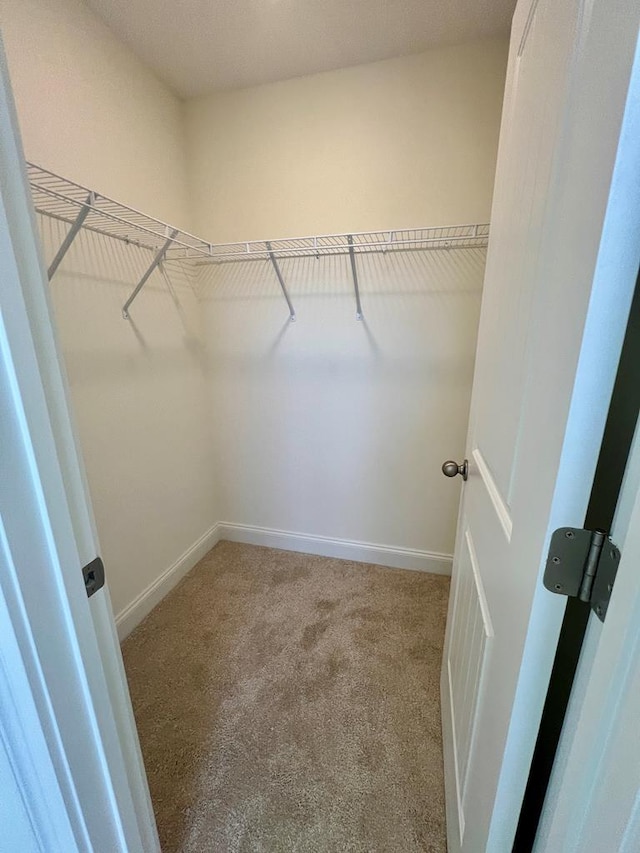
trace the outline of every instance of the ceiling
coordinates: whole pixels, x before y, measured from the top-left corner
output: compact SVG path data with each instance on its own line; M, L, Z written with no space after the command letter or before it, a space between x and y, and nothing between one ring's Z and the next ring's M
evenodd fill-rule
M180 96L191 97L218 89L244 87L418 52L439 45L451 44L508 33L515 0L84 0L118 36Z

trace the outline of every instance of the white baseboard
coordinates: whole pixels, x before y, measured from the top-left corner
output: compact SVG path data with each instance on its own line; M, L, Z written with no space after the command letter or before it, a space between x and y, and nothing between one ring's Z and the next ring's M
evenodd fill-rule
M118 636L121 642L190 570L196 565L221 538L219 524L215 524L208 530L151 584L116 616L116 623Z
M450 575L452 568L452 555L320 536L316 536L228 522L219 522L218 527L219 539L271 547L286 550L376 564L396 568Z
M369 563L396 568L450 575L452 566L451 555L320 536L316 536L228 522L218 522L207 531L174 563L117 615L116 622L118 637L122 641L210 549L223 539L248 544L252 544L292 551Z

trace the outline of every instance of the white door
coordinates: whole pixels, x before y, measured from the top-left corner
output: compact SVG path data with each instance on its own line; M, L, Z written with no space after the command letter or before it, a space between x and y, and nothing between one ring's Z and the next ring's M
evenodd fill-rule
M627 99L637 41L640 5L626 0L597 4L585 0L525 0L518 4L513 22L468 441L469 478L463 486L442 677L442 696L449 853L511 850L564 606L563 600L542 589L541 574L551 532L560 525L581 526L586 508L639 260L640 202L636 191L640 166L634 134L622 133L622 123L631 121L638 99Z
M0 46L0 618L0 816L0 851L107 851L115 853L154 853L159 845L106 587L87 599L80 568L99 553L89 501L69 415L64 379L52 325L46 277L40 255L4 55Z

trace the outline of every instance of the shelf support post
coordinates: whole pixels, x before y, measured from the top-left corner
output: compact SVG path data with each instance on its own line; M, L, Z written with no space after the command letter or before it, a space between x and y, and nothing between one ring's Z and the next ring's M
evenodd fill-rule
M90 192L86 201L81 208L76 218L59 248L48 269L48 278L50 282L59 266L74 240L78 232L82 226L95 201L95 196L93 192Z
M154 258L151 264L147 270L123 307L122 314L124 319L129 319L128 309L150 277L156 268L164 259L166 253L178 233L178 229L173 229L169 237Z
M348 235L347 239L349 247L349 252L356 302L356 309L357 307L356 318L359 321L363 319L363 314L361 305L359 287L357 269L355 254L353 244L353 239L352 235Z
M296 320L296 315L282 275L276 258L272 249L271 242L266 241L266 245L269 256L280 285L284 296L290 311L290 321L293 322Z

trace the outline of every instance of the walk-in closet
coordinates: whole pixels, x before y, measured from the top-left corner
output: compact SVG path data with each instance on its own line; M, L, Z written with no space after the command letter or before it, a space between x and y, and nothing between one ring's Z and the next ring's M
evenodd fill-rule
M513 2L221 3L156 4L150 0L5 0L0 23L24 149L25 167L101 556L118 633L162 850L167 851L446 851L439 674L462 477L442 477L442 462L464 458ZM459 720L461 744L470 744L472 717ZM469 603L469 632L480 624ZM475 678L469 664L460 691Z

